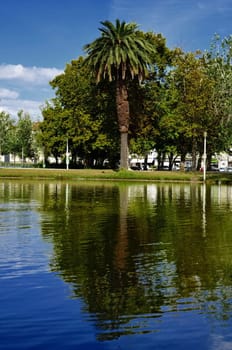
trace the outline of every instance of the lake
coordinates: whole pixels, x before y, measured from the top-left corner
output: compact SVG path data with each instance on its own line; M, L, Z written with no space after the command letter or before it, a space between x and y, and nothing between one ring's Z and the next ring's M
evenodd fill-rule
M93 182L51 182L43 181L31 182L0 180L0 349L69 349L152 350L156 349L187 350L225 350L232 349L232 187L221 185L155 183Z

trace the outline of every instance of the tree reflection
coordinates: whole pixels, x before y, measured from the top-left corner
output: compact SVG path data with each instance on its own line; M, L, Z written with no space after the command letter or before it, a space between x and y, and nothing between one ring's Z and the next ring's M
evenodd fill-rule
M100 337L103 339L137 331L140 326L133 323L133 319L159 318L167 311L175 311L186 309L202 309L211 317L218 317L225 321L231 313L229 289L232 283L231 270L232 265L231 254L232 238L231 231L232 219L225 208L221 211L213 203L215 198L212 194L212 188L203 189L200 185L127 185L79 185L44 187L42 233L48 239L52 239L54 246L54 254L50 269L57 272L66 282L71 283L74 296L85 300L86 311L97 316L97 326L102 330ZM206 224L202 227L202 212ZM143 327L143 331L152 331L147 329Z

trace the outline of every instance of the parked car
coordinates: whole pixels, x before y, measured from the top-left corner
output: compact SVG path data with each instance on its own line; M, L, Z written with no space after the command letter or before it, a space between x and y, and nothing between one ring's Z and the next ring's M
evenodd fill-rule
M169 171L169 166L164 166L159 169L160 170L165 171Z
M211 166L210 171L219 171L219 168L216 166Z
M141 163L135 163L137 164L132 164L130 167L131 170L143 170Z

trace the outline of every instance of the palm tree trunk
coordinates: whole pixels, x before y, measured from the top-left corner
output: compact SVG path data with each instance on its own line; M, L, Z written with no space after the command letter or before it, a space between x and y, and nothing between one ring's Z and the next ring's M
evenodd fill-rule
M128 169L128 139L129 117L129 109L128 94L127 87L125 81L121 80L118 80L116 84L116 104L118 121L120 134L121 135L120 156L120 169Z
M120 145L120 169L128 169L128 133L125 132L121 132L120 135L121 142Z

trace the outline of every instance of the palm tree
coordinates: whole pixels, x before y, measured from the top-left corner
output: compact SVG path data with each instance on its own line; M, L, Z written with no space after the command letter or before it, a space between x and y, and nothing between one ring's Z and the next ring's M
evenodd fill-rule
M150 62L150 55L154 52L154 48L145 37L143 33L138 30L137 24L133 23L126 23L117 19L115 25L109 21L99 22L104 26L100 29L101 36L89 44L85 45L84 49L88 55L84 62L89 65L91 69L96 75L96 79L97 83L107 78L110 81L115 80L116 84L116 104L119 130L121 136L120 159L120 168L128 168L128 140L129 118L128 83L130 80L137 79L140 81L146 76L147 70L147 66Z

